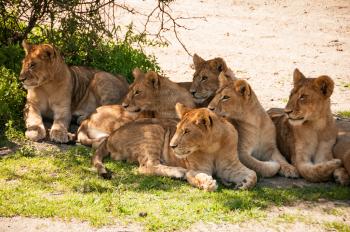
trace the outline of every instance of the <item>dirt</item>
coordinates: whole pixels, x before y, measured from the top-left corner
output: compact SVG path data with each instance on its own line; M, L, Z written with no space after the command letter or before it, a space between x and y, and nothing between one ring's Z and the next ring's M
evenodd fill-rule
M350 110L350 0L333 0L325 1L283 0L279 1L265 0L253 0L249 1L237 0L227 1L223 0L209 1L176 0L171 6L173 15L197 18L180 21L191 30L179 28L178 32L180 37L190 53L197 53L205 59L216 57L223 57L230 68L234 70L237 77L247 79L253 88L265 108L276 107L282 107L286 104L292 84L292 73L295 68L299 68L307 77L315 77L325 74L333 78L336 84L332 98L332 111L339 111ZM263 221L257 221L235 224L222 223L218 224L198 222L187 231L325 231L323 224L329 222L340 222L347 223L350 227L350 202L329 202L321 200L318 202L311 203L305 202L298 202L290 206L274 207L266 211L268 219ZM88 223L75 221L67 222L56 219L43 219L19 217L0 218L0 232L25 231L31 232L38 231L140 231L144 228L137 224L124 225L120 224L99 229L91 227ZM174 81L191 81L193 72L192 65L192 59L176 40L175 35L168 31L167 36L170 42L169 47L159 47L145 48L147 52L155 55L164 73ZM277 177L260 181L259 185L263 186L288 187L301 187L316 184L311 184L301 179L291 180ZM148 13L155 7L155 1L128 1L127 3L144 13ZM145 17L139 16L132 16L119 12L120 24L129 23L132 18L137 28L141 30ZM278 221L281 215L292 215L290 222L282 222ZM51 145L44 144L41 149L46 149ZM151 22L155 29L159 23ZM333 183L322 184L325 188ZM7 153L6 149L0 152Z
M247 79L253 88L265 108L285 106L292 86L292 74L294 69L298 68L308 77L316 77L323 74L331 76L336 84L334 92L331 98L333 111L350 110L350 4L348 0L317 1L289 0L276 1L268 0L255 0L249 1L239 0L227 1L223 0L211 1L176 0L171 6L173 15L185 17L205 17L179 21L191 30L179 28L177 32L191 54L196 53L205 59L217 57L224 57L229 67L235 71L237 77ZM175 39L174 33L168 32L167 36L171 43L169 47L158 47L146 49L147 52L155 54L164 73L174 81L191 81L194 72L191 68L192 59ZM156 4L152 1L130 1L131 5L145 13L151 11ZM145 18L138 16L133 18L136 27L142 29L141 25ZM122 15L121 22L129 22L130 15ZM153 22L154 30L159 26L159 22Z

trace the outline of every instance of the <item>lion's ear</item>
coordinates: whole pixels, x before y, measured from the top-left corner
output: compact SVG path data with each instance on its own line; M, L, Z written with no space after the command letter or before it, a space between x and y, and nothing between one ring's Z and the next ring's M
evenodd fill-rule
M157 73L153 71L149 71L146 75L146 77L149 83L156 89L160 88L159 87L159 77Z
M196 120L196 124L200 126L204 126L206 128L210 128L213 124L213 120L211 116L209 115L201 115L197 121Z
M176 111L177 114L180 119L188 112L192 109L187 107L181 103L176 103L175 107Z
M205 60L195 53L193 56L193 61L195 69L196 70L198 70L202 63L206 61Z
M210 62L210 66L214 69L216 69L219 73L223 71L226 72L228 69L225 61L221 58L216 58Z
M234 84L236 92L237 92L243 96L249 97L251 94L251 88L249 84L244 80L238 80L234 82Z
M328 98L329 97L330 97L333 92L334 88L334 83L332 79L328 76L323 75L315 79L314 82L318 90L320 90L323 95Z
M40 58L44 60L50 60L55 58L56 56L56 50L52 45L46 44L45 43L44 47L41 52Z
M137 67L133 69L132 74L134 78L134 80L141 79L144 75L144 73Z
M29 53L32 47L32 45L31 44L26 41L28 40L23 40L22 43L22 47L24 48L25 54L26 55Z
M302 80L306 78L299 70L299 69L296 68L294 71L293 75L293 79L294 85L295 86Z
M219 78L219 87L221 88L226 85L233 82L233 80L237 80L236 79L234 75L232 71L231 71L232 73L229 73L227 70L226 72L222 71L219 75L218 80Z

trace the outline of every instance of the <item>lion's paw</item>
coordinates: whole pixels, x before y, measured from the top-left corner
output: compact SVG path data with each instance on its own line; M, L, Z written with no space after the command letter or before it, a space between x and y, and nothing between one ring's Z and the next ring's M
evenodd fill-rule
M67 143L69 139L68 138L68 133L66 129L62 128L63 129L51 129L50 133L50 137L51 141L59 143Z
M217 188L218 187L215 179L214 179L210 176L204 173L201 173L196 175L196 177L197 181L198 179L199 185L198 187L206 191L215 191Z
M279 171L279 174L285 177L290 178L297 178L299 177L299 173L297 169L293 166L289 164L281 164L281 167Z
M255 172L253 173L252 173L242 180L242 182L237 184L235 188L235 189L246 190L251 189L256 186L257 180L257 176Z
M42 140L46 137L46 133L45 129L38 126L39 127L35 127L35 129L30 129L26 130L25 134L26 138L30 139L29 140L37 142L38 141Z

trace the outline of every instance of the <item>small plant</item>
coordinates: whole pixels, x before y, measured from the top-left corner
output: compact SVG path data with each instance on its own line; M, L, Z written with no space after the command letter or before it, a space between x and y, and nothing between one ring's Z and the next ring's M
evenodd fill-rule
M337 114L338 115L345 118L350 118L350 111L338 111Z

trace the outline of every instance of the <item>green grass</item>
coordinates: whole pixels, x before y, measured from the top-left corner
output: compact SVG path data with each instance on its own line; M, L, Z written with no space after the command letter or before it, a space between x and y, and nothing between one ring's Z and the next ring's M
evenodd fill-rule
M336 115L342 116L340 117L350 118L350 111L340 111L336 113L338 114Z
M148 230L171 230L187 228L198 221L219 223L224 221L233 223L248 220L262 220L266 218L266 209L274 205L278 206L292 203L301 200L313 201L322 198L332 200L343 200L348 199L350 192L349 187L331 186L326 188L316 187L277 189L266 187L258 187L250 191L238 191L220 186L217 192L210 193L191 187L187 182L163 177L157 177L145 176L137 174L137 166L121 162L106 160L106 166L115 173L115 177L112 181L100 179L90 165L91 150L82 146L71 147L66 152L61 152L56 149L43 149L39 151L32 146L24 145L12 155L0 158L0 216L13 216L17 215L39 217L56 217L68 220L74 218L88 221L94 226L113 224L117 220L127 223L132 222L141 223ZM148 213L143 218L140 213Z
M325 228L329 230L343 232L350 232L350 225L348 224L347 224L340 222L329 222L325 223Z

